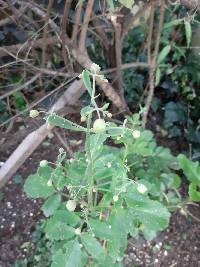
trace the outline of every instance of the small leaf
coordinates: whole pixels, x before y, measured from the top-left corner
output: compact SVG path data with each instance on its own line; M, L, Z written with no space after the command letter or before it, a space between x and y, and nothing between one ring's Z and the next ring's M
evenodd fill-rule
M174 20L168 23L165 23L163 27L163 30L165 30L173 26L175 26L180 25L183 21L183 19L178 19Z
M124 6L130 9L131 9L134 3L134 0L119 0L120 3Z
M84 127L80 126L77 124L70 121L59 116L55 114L52 114L47 117L47 123L51 124L58 127L70 130L77 131L84 131L85 133L86 129Z
M101 259L104 254L104 251L102 247L98 241L91 235L87 233L83 233L81 237L82 243L87 251L93 258L97 259Z
M60 194L55 194L57 195L50 196L43 205L41 209L43 210L45 216L48 217L53 214L54 214L54 213L58 208L59 207L61 202L61 198Z
M171 49L171 45L168 45L164 47L160 52L158 56L157 64L159 65L160 64L163 62L169 53Z
M189 185L189 195L192 201L200 202L200 191L197 190L198 186L196 184L192 183Z
M53 186L48 187L47 184L49 177L40 176L39 174L33 174L35 175L30 175L26 180L24 186L24 190L29 197L34 198L46 198L53 194L54 193L54 189Z
M192 32L191 23L189 21L185 21L185 29L187 44L188 49L189 47L191 42Z
M109 227L108 223L107 223L103 221L92 219L90 219L89 222L90 227L92 231L93 231L96 236L102 239L110 239L112 235L111 230Z
M84 70L82 73L82 77L84 85L86 88L90 96L92 96L92 88L90 78L89 72L88 70Z
M157 68L156 71L155 84L155 86L158 86L160 82L161 77L161 73L160 68Z

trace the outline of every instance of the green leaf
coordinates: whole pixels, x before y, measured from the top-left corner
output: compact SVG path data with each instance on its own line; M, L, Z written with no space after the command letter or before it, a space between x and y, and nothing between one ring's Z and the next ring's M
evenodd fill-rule
M189 186L189 195L192 200L193 201L200 202L200 191L196 190L198 189L198 185L197 185L193 183L192 182Z
M74 232L74 228L73 228L69 226L65 223L58 220L54 217L48 220L45 226L45 229L46 237L53 240L61 240L68 239L72 238L75 234Z
M185 29L187 44L188 49L189 47L191 42L192 32L191 23L189 21L185 21L184 25L185 23Z
M57 195L53 195L48 198L41 208L43 211L45 216L48 217L51 215L53 215L56 210L57 210L60 205L61 201L61 197L60 194L55 194Z
M24 186L24 190L29 197L34 198L46 198L53 194L55 190L54 190L53 186L47 186L47 183L49 179L50 178L46 176L46 177L41 176L38 174L33 174L35 175L30 175L26 180Z
M53 262L51 266L52 267L82 267L82 261L80 245L77 240L75 240L67 243L66 248L66 253L63 253L60 249L53 257Z
M149 199L149 197L145 195L141 194L136 190L132 188L127 193L126 198L125 196L127 205L131 208L132 212L144 226L146 228L149 230L156 231L162 230L166 228L168 226L170 214L168 211L160 202Z
M70 121L59 116L55 114L52 114L47 117L47 123L51 124L58 127L70 130L77 131L81 131L86 132L86 129L84 127L80 126L77 124Z
M112 12L113 10L114 12L114 5L113 0L107 0L107 2Z
M124 6L130 9L130 7L131 9L134 3L134 0L119 0L120 3Z
M111 230L109 227L108 223L103 221L92 219L91 220L90 218L89 223L90 228L94 234L98 237L102 239L110 239L112 235Z
M75 212L71 212L67 210L57 210L56 212L55 210L54 216L55 220L62 222L74 227L80 222L80 218L79 217Z
M88 70L84 70L82 73L82 77L84 85L88 92L91 97L92 95L92 88L90 78L89 72Z
M158 86L160 82L161 76L161 72L160 68L157 68L156 71L155 84L155 86Z
M178 157L178 161L180 166L188 180L195 184L200 184L200 167L198 162L193 162L187 159L186 156L182 155L179 155Z
M168 45L164 47L161 51L158 56L157 64L159 65L159 64L163 63L164 59L165 60L171 49L171 45Z
M87 251L93 258L97 259L101 259L104 255L104 251L102 247L98 241L90 234L86 233L85 233L81 235L81 240L83 245Z
M81 116L87 116L92 113L95 109L94 108L90 106L87 106L81 109Z
M172 21L168 23L165 23L163 29L164 30L165 30L173 26L176 26L182 24L183 20L184 19L177 19Z

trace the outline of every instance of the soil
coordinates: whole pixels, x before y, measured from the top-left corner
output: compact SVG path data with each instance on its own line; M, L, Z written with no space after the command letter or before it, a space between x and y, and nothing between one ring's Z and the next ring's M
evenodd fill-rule
M53 162L56 158L58 149L62 146L59 140L54 136L43 143L32 155L18 171L4 188L0 192L0 267L9 267L13 265L16 260L28 257L32 252L23 247L24 243L31 241L33 232L38 221L42 216L40 211L41 201L28 199L22 191L24 180L27 176L35 171L38 164L43 158ZM200 267L200 224L198 220L200 220L200 209L198 205L196 206L190 206L190 211L197 219L191 217L187 217L179 212L173 214L170 224L167 230L159 234L155 240L147 242L141 238L139 240L129 239L129 244L124 259L124 266L131 267L135 266L146 267L175 267ZM65 136L65 140L70 144L72 150L76 150L81 141L80 136L70 134L70 136ZM11 149L6 151L1 155L0 162L4 162L13 149L11 146Z

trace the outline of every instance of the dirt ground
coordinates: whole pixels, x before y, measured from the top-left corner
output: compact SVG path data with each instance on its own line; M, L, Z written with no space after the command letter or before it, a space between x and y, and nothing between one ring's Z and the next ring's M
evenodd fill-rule
M26 257L33 252L23 247L23 244L30 241L37 222L42 216L40 209L41 201L31 200L26 197L22 190L24 180L27 176L35 171L40 160L45 159L53 162L56 158L58 149L62 146L59 140L55 136L46 140L32 155L9 182L0 192L0 267L9 267L13 265L17 259L21 259ZM172 216L169 228L165 231L159 234L157 238L150 242L144 241L142 238L138 240L130 239L124 259L124 266L131 267L135 266L148 267L200 267L200 224L198 220L200 220L200 210L199 206L191 206L190 211L197 219L186 217L178 211ZM77 140L80 145L81 139L74 135L67 136L66 134L65 139L69 142L71 149L76 150ZM0 162L4 162L6 158L11 152L8 148L4 153L0 155Z

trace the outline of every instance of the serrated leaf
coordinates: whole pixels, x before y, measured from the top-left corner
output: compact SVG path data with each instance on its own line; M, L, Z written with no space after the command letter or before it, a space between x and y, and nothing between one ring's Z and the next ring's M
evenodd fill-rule
M86 129L84 127L80 126L77 124L70 121L59 116L55 114L52 114L47 117L47 123L48 123L55 126L66 129L76 131L81 131L86 132Z
M108 223L103 221L92 219L90 219L89 222L90 229L92 230L95 235L96 236L102 239L110 239L112 235L111 230L109 227Z
M63 253L60 249L53 257L53 262L51 266L52 267L82 267L82 257L81 252L80 245L77 240L75 240L67 243L66 248L66 253Z
M61 197L60 194L57 194L50 196L42 206L41 208L45 216L48 217L51 215L53 215L56 210L57 210L60 205L61 201Z
M192 182L189 186L189 195L192 201L199 202L200 202L200 191L198 191L198 185L197 185L193 183Z
M46 237L53 240L61 240L68 239L72 238L75 234L74 232L74 228L71 227L66 224L66 223L59 221L54 217L48 220L45 226L45 229Z
M85 233L81 235L81 240L83 245L89 254L95 259L101 259L104 255L104 251L102 247L98 241L90 234L86 233Z
M168 45L164 47L160 52L158 56L157 64L159 65L159 64L163 63L164 59L165 60L171 49L171 45Z
M88 92L91 97L92 95L92 88L90 78L89 72L88 70L84 70L82 73L82 77L84 85Z
M146 228L153 231L159 231L164 229L168 226L170 215L170 214L166 208L160 202L149 199L149 197L145 195L138 193L137 190L133 189L129 189L129 190L126 196L126 201L127 205L131 208L132 212L144 226Z
M49 177L40 176L39 174L33 174L35 175L30 175L26 180L24 186L24 190L29 197L34 198L46 198L53 194L55 190L54 190L53 186L48 187L47 184Z
M193 162L186 158L187 157L183 155L179 155L178 157L178 161L180 166L188 180L195 184L200 184L200 167L198 162Z
M185 21L185 29L187 44L188 49L189 47L191 42L192 32L191 23L189 21Z

